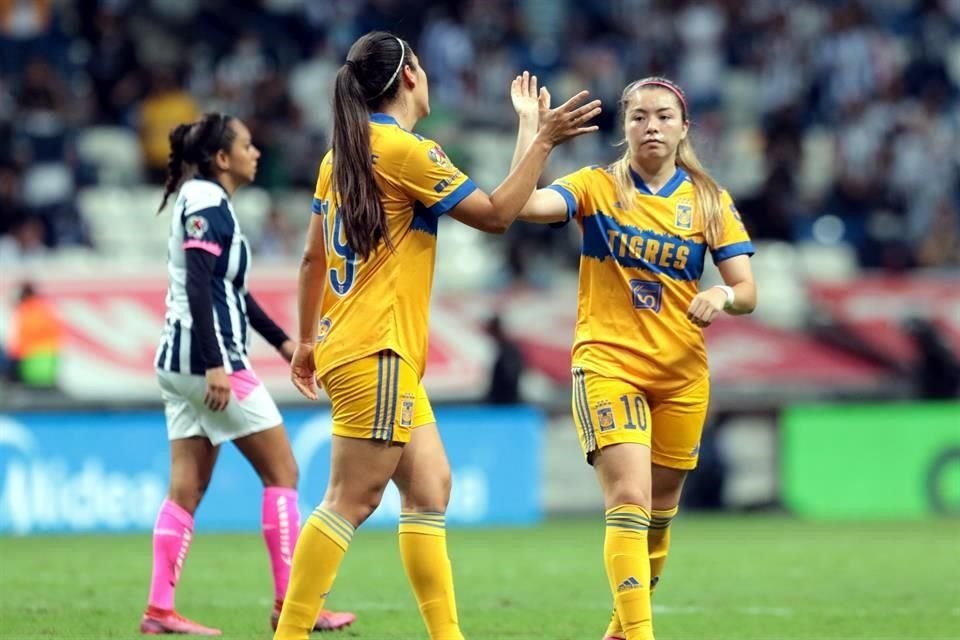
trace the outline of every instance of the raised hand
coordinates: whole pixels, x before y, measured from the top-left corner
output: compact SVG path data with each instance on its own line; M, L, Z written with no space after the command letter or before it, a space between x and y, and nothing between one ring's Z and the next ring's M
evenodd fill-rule
M575 137L597 131L599 126L593 125L585 126L588 121L600 114L601 110L601 103L599 99L583 104L589 95L589 91L581 91L566 102L555 109L546 108L540 112L538 137L542 137L550 146L555 146ZM546 104L549 105L549 94L546 94Z
M536 76L525 71L511 82L511 100L519 119L534 124L538 124L541 108L541 101L538 97L547 91L542 87L538 95L538 82ZM549 108L549 99L546 104Z

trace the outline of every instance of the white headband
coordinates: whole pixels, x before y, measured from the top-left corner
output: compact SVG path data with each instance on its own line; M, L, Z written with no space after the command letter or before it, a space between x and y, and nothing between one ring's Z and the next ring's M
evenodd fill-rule
M375 99L387 91L397 77L403 66L405 55L405 48L401 39L395 36L396 39L401 49L401 54L399 63L395 71L381 91L377 94L371 97L370 100Z

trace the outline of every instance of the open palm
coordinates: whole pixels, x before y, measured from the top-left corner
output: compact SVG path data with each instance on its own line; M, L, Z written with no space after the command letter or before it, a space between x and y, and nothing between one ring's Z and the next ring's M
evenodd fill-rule
M522 75L516 76L511 85L511 98L514 109L520 119L538 122L540 113L550 109L550 95L545 87L538 89L537 77L524 70Z

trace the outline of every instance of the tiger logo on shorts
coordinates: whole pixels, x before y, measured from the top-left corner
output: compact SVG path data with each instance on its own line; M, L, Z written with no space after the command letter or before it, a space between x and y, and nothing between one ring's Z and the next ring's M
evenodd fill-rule
M415 396L411 393L407 393L402 397L400 424L404 427L408 427L412 426L414 409L414 404Z
M616 428L613 409L611 403L607 401L603 401L597 405L596 409L599 427L601 432L612 430Z

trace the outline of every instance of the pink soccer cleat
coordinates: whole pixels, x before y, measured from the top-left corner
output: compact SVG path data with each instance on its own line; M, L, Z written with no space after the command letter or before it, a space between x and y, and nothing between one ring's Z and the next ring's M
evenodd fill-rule
M144 615L140 624L140 632L148 635L171 634L185 634L205 636L219 636L223 634L221 630L204 626L181 616L174 611L155 609L150 607Z
M338 612L322 609L318 616L312 631L335 631L344 629L350 626L356 619L356 614L348 612ZM275 606L271 616L271 626L273 630L276 630L280 615L280 607Z

